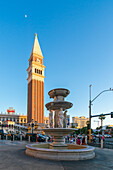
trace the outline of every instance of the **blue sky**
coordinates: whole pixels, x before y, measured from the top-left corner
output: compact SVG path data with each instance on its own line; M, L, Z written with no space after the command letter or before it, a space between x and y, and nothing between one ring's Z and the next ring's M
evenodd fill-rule
M49 101L48 91L54 88L61 87L68 88L70 91L70 95L66 98L73 103L73 108L67 112L72 116L88 116L89 85L92 84L92 99L100 92L106 89L113 88L113 10L113 1L99 0L47 0L17 1L11 0L12 1L5 0L7 1L0 1L0 81L1 79L0 88L0 111L5 112L9 106L15 107L16 113L27 113L27 73L28 61L32 49L35 33L37 33L44 58L44 65L46 66L45 75L45 104ZM103 93L98 99L96 99L92 107L92 114L108 113L113 111L113 92ZM104 124L113 124L113 120L109 116L105 119ZM45 109L45 115L48 115L46 108ZM98 124L93 123L93 128ZM28 18L24 18L26 14Z

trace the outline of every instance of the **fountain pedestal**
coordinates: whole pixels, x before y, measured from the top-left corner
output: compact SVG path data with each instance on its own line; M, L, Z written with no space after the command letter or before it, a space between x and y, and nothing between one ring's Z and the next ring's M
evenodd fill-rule
M66 143L65 145L65 140L63 136L59 137L60 136L54 136L53 142L49 145L49 148L52 149L66 149L67 147Z
M67 148L67 144L65 142L65 136L66 136L76 130L74 129L76 128L46 128L48 129L43 129L43 131L47 134L48 134L53 137L53 143L50 144L50 148L53 149L63 149Z

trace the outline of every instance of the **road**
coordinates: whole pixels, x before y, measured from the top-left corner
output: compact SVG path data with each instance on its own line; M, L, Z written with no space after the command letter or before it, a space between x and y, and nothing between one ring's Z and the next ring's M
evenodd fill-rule
M113 143L113 138L105 138L105 142L112 143ZM96 138L96 142L98 143L99 142L99 138Z
M113 138L105 138L105 142L108 142L113 143Z

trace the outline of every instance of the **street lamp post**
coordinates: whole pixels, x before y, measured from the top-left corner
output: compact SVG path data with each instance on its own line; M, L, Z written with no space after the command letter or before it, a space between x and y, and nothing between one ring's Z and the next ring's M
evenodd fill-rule
M33 120L32 118L31 129L32 127L32 142L33 140L33 129L34 125Z
M91 142L91 108L93 101L97 99L102 93L109 91L113 91L113 89L109 88L111 89L105 90L104 90L97 95L92 101L91 98L91 86L93 85L90 85L89 88L89 142Z

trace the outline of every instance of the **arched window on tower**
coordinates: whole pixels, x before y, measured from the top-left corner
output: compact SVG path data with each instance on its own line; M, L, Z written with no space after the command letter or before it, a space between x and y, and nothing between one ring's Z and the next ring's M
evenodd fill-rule
M42 74L42 69L41 71L41 76Z
M37 70L36 69L35 67L35 74Z

